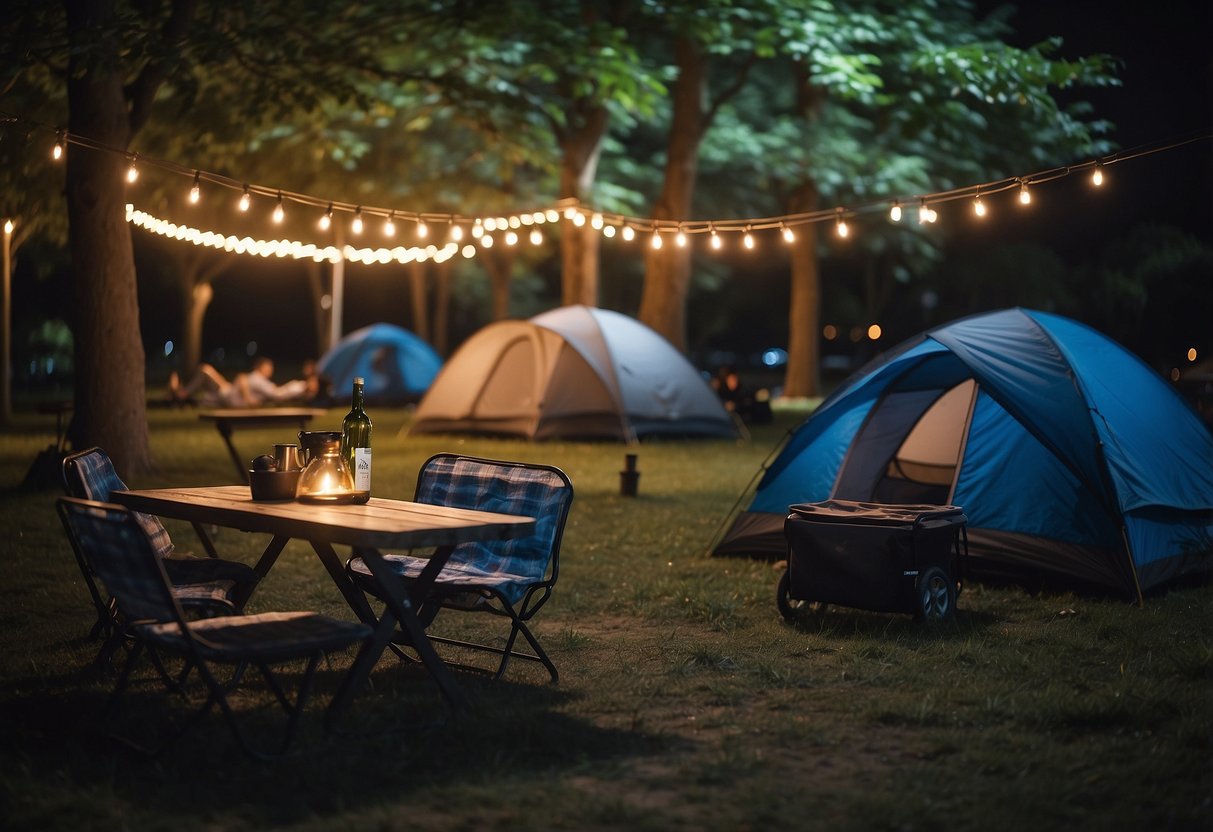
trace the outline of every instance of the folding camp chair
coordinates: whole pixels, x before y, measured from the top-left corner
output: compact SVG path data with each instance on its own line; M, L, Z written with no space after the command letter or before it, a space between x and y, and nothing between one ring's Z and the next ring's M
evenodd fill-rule
M204 616L227 615L241 611L258 580L255 571L246 564L220 559L212 552L208 559L177 553L168 532L157 517L135 512L134 517L143 528L154 548L162 558L176 598L191 614ZM101 449L96 447L68 455L63 462L63 482L68 496L107 503L113 490L125 490L126 486L118 475L109 456ZM97 659L99 664L106 663L121 641L121 623L115 619L116 609L111 599L103 597L90 567L70 529L68 536L97 614L97 619L89 634L93 637L104 634L105 640ZM200 533L201 539L209 545L209 539Z
M116 708L143 649L176 653L198 669L209 693L201 709L186 723L187 727L218 704L239 746L253 757L265 759L285 753L291 744L319 662L324 654L366 641L372 631L364 623L339 621L313 612L279 612L187 620L166 576L162 560L144 529L131 512L120 506L62 496L56 505L66 528L74 535L87 560L113 599L133 645L109 701L107 716ZM287 726L276 755L254 750L246 740L228 700L228 690L211 669L214 663L241 667L247 663L258 667L288 715ZM289 700L269 665L306 659L306 666L294 703Z
M558 577L560 543L573 495L572 483L562 471L550 466L499 461L441 453L430 458L419 471L415 497L416 502L535 517L535 532L528 537L503 541L470 542L457 545L439 574L428 599L420 599L419 617L427 626L441 609L492 613L510 618L511 626L503 647L469 642L429 635L433 642L493 653L502 656L493 677L501 678L511 657L540 662L546 667L554 683L559 675L527 624L549 597ZM382 600L385 592L360 556L347 562L347 572L363 591ZM403 554L384 556L391 568L407 583L416 579L427 565L427 558ZM520 633L531 646L533 653L515 651L514 645ZM401 635L396 643L407 643Z

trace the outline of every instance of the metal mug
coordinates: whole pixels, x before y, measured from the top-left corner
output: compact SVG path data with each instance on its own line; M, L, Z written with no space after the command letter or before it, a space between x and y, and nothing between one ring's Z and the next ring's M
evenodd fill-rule
M310 462L312 458L322 452L325 445L335 441L339 443L342 435L341 431L299 431L299 437L301 449L299 463L303 468Z
M274 444L274 457L277 464L277 471L289 471L300 470L303 466L303 461L299 445L295 444Z

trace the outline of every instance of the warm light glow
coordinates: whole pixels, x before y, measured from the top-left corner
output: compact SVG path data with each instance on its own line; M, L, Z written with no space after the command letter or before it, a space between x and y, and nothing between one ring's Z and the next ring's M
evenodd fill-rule
M543 234L538 228L532 228L529 237L531 243L537 246L543 243Z
M615 226L611 225L608 225L603 228L602 232L604 236L608 238L612 238L616 235L617 231Z
M55 142L52 151L52 156L53 160L58 161L62 158L64 151L62 140L60 139Z
M785 225L782 229L781 233L785 242L790 243L794 242L795 236L791 228L790 228Z
M496 219L492 217L484 218L483 225L484 229L489 232L497 231L497 223Z
M351 231L355 234L361 234L364 229L364 224L360 207L356 208L353 220L351 222Z
M919 211L919 220L920 224L926 224L931 222L931 210L924 199L921 201Z
M556 222L560 219L560 214L554 209L547 209L544 214L548 222Z
M1189 362L1195 362L1197 357L1197 351L1195 347L1190 347L1187 352L1187 358ZM8 227L6 223L6 231Z
M1102 165L1097 163L1094 168L1091 178L1092 184L1097 187L1103 186L1104 178L1102 169Z
M10 219L6 219L4 226L4 233L7 235L11 235L13 232L15 227L13 221Z
M508 227L512 229L517 229L521 226L522 222L518 216L512 216L508 218Z
M1020 203L1026 205L1031 203L1031 195L1029 191L1027 181L1022 179L1020 188L1019 199Z
M418 238L426 238L428 234L428 228L427 224L423 221L419 221L417 225L416 234Z
M492 236L486 233L481 236L479 240L481 246L485 248L490 248L494 245L494 240Z
M450 230L450 239L456 241L461 241L464 236L464 232L462 226L453 223Z
M604 221L603 216L599 213L595 213L591 219L591 226L596 230L601 230L604 225Z
M247 185L245 186L239 201L238 207L241 212L248 212L251 202L251 196Z
M710 243L712 250L720 250L722 247L722 240L718 233L713 229L710 234L711 238Z
M631 241L635 238L635 233L634 229L630 226L625 225L622 230L622 237L624 241Z
M575 207L570 206L565 209L564 214L564 218L569 220L573 220L579 213Z
M468 244L462 248L462 255L466 258L471 258L475 256L476 250L474 245Z
M899 222L902 217L902 209L899 203L895 200L890 210L890 219L895 222Z
M390 213L388 218L385 221L383 228L384 235L388 237L394 237L396 232L396 228L394 220L394 213Z
M867 331L868 338L873 341L878 340L882 334L882 328L877 324L872 324Z
M687 238L685 233L680 229L675 236L675 242L678 247L685 247L687 243Z
M838 335L838 331L836 326L832 324L828 324L823 327L823 336L828 341L832 341L836 339Z
M1179 382L1181 375L1179 368L1172 368L1170 372L1170 379L1174 382Z
M662 249L663 241L659 230L654 230L651 240L651 247L656 250Z
M586 220L585 215L580 212L575 212L572 217L573 224L577 227L582 227L586 224Z
M272 216L273 222L277 224L283 221L285 214L282 196L279 194L276 205L273 211Z
M980 196L976 194L973 205L973 209L976 216L983 217L986 215L986 208Z
M189 202L192 204L197 204L200 199L200 177L198 173L196 173L189 194Z
M132 159L126 175L126 179L128 183L132 183L136 182L139 176L139 173L134 160Z
M849 234L849 228L840 211L836 221L836 233L841 238L847 238Z
M331 204L320 219L318 224L320 229L326 231L331 227L333 210Z
M505 236L505 242L507 246L514 246L518 241L518 236L516 232L510 229Z
M755 243L751 233L747 231L744 236L743 243L746 249L754 249Z
M482 226L479 222L472 226L471 233L472 237L478 239L484 234L485 230L483 224Z

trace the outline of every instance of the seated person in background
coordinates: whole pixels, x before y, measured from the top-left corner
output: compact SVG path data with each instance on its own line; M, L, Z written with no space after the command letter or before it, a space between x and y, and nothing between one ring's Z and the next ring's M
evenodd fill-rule
M302 377L306 385L306 389L303 397L305 401L313 405L327 407L333 403L332 385L330 379L319 372L317 361L313 359L306 359L302 366Z
M273 361L267 357L261 356L253 361L251 372L238 374L231 383L212 366L206 363L200 364L197 373L187 384L182 385L176 372L170 373L169 388L171 397L176 401L189 401L197 392L201 405L212 407L241 408L257 407L269 402L281 402L304 399L308 392L308 382L302 379L290 381L280 386L272 381Z

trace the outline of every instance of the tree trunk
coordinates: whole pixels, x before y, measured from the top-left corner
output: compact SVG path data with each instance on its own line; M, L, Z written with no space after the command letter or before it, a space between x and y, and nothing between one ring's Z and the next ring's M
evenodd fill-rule
M450 349L449 318L450 302L450 282L452 278L452 262L448 260L437 265L435 287L433 341L432 345L441 357L447 357Z
M696 183L698 152L707 119L704 103L707 63L698 46L689 40L680 37L674 45L679 74L672 88L673 116L670 128L662 192L653 210L654 219L681 220L689 216ZM666 233L661 249L653 249L646 234L638 238L646 247L645 276L639 313L640 320L663 336L680 351L686 347L686 304L691 272L691 249L674 245L673 234Z
M609 121L608 112L604 106L582 102L573 108L570 119L575 125L561 135L560 197L581 200L592 187ZM562 304L596 306L598 301L600 232L587 224L578 227L571 220L562 220L560 241L562 264Z
M152 465L146 414L145 357L140 335L135 271L130 230L125 220L124 160L120 155L71 145L67 158L66 189L74 292L75 396L71 438L75 447L101 446L112 458L120 474L128 479L148 471ZM113 22L112 3L101 0L67 0L66 5L69 37L74 45L87 41L105 46L112 60L83 64L75 57L68 73L69 130L113 147L126 148L130 137L130 125L116 43L107 43Z
M328 308L324 305L326 265L313 260L306 260L304 264L306 280L309 288L314 327L317 359L325 354L332 346L331 340L332 298L330 294Z
M510 287L514 261L514 254L512 250L504 250L499 253L495 250L482 250L479 256L490 279L492 298L492 321L506 320L509 316Z
M205 314L214 295L213 286L209 280L199 281L194 279L189 292L182 336L182 349L181 378L186 381L193 377L201 361L202 336Z
M428 310L427 263L415 260L409 264L410 278L409 282L412 313L412 328L414 333L423 340L429 342L431 337Z
M817 250L817 224L809 223L795 229L796 239L791 245L791 279L789 309L788 361L785 371L783 395L789 398L801 398L819 395L820 387L819 325L820 311L820 280ZM817 209L818 195L813 182L805 182L791 195L789 213L811 212Z

